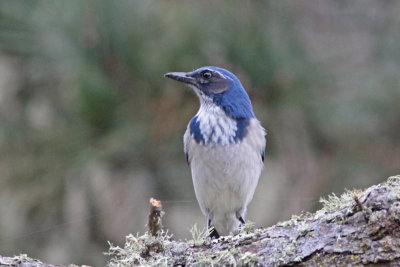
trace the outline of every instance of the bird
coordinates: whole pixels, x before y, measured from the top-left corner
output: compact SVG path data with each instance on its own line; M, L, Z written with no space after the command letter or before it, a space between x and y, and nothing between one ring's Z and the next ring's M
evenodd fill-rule
M264 163L266 140L266 132L253 112L251 101L240 81L233 73L220 67L206 66L190 72L166 72L165 77L187 84L200 99L200 107L197 113L189 122L184 136L184 151L186 160L190 167L195 194L202 212L206 217L211 239L235 233L245 222L246 210L253 197Z

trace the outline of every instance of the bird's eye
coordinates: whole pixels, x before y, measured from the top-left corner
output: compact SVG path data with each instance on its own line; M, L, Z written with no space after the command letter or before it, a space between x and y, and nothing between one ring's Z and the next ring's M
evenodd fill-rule
M202 74L203 78L208 79L210 79L212 75L210 72L207 71Z

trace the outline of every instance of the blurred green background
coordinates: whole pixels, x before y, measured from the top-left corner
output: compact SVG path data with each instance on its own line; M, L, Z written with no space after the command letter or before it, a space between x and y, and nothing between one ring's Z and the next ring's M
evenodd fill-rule
M248 219L260 226L267 227L294 214L318 209L318 198L332 192L341 193L346 188L364 188L400 171L400 1L390 1L93 1L38 1L2 0L0 4L0 254L10 256L23 252L51 263L64 264L71 263L104 266L107 259L102 253L108 249L107 241L122 245L127 234L145 231L149 197L161 198L165 210L164 225L177 238L188 238L190 226L196 223L204 227L205 222L194 196L189 168L184 160L182 138L188 121L197 111L199 104L193 93L181 84L163 78L163 74L170 71L190 71L205 65L221 66L230 70L239 77L251 97L257 116L268 131L266 165L253 201L249 206Z

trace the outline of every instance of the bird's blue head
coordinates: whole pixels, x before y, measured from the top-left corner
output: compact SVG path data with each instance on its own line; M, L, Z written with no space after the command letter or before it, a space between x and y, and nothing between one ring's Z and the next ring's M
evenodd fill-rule
M209 66L198 69L192 72L171 72L164 75L167 77L188 84L195 92L199 96L201 104L210 104L219 106L227 115L235 119L255 118L255 116L253 112L251 102L239 79L232 73L222 68Z

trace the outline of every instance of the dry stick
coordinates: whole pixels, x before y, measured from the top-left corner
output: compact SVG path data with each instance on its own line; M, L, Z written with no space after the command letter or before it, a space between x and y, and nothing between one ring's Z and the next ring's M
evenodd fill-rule
M345 189L347 193L351 195L356 204L356 206L359 210L359 211L363 213L363 216L366 222L368 223L369 221L369 210L365 208L364 207L359 198L357 195L357 192L348 190L349 189ZM361 194L361 192L358 193Z
M161 219L163 215L161 201L157 200L153 198L150 198L150 210L148 224L149 230L152 236L156 236L161 232L162 228L162 221Z

